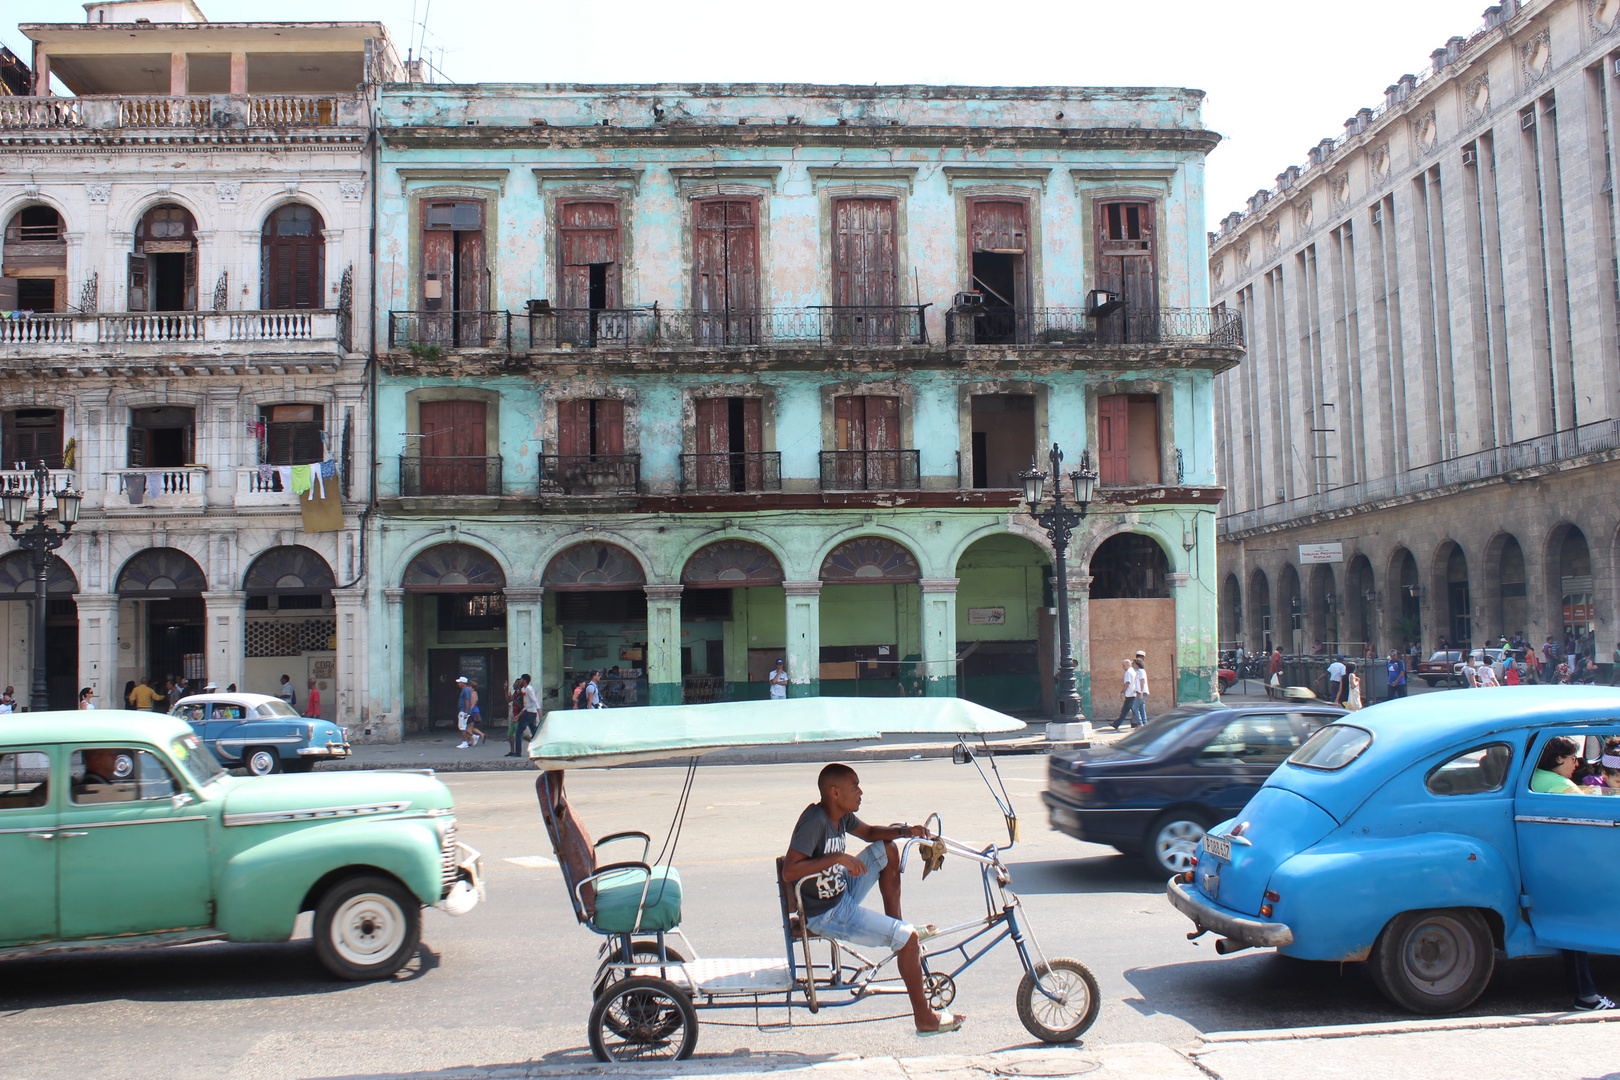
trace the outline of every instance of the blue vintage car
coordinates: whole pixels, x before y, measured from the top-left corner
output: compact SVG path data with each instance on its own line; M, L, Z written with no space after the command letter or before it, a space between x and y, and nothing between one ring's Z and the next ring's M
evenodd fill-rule
M310 771L316 762L348 758L351 748L341 727L323 719L303 717L283 700L265 695L239 693L190 695L179 700L170 711L173 716L186 720L212 753L227 767L244 769L253 775Z
M1219 953L1264 945L1309 961L1367 961L1377 987L1396 1005L1421 1013L1453 1012L1472 1003L1488 984L1498 951L1510 958L1568 949L1620 954L1620 924L1612 910L1620 888L1620 795L1538 793L1529 784L1545 742L1555 735L1575 736L1590 759L1608 736L1620 735L1620 690L1588 687L1510 687L1415 697L1379 704L1324 727L1279 767L1237 816L1211 829L1198 849L1194 868L1169 880L1167 897L1203 931L1220 934Z

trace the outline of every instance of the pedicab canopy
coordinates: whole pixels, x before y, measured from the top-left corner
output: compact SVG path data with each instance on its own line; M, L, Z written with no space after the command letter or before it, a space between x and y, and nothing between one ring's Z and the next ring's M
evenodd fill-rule
M530 748L530 758L542 769L603 767L639 761L692 756L741 747L872 740L898 733L978 735L1025 730L1025 722L960 698L856 698L816 697L679 706L643 707L597 710L557 710L548 713Z

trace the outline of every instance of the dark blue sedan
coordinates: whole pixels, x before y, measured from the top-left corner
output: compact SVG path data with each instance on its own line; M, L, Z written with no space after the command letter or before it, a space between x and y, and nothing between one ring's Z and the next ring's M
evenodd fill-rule
M1049 783L1045 797L1052 828L1081 840L1113 846L1125 854L1140 853L1152 869L1164 875L1187 871L1206 829L1239 811L1279 765L1317 729L1345 712L1332 706L1301 700L1238 706L1189 705L1166 712L1113 744L1050 756Z

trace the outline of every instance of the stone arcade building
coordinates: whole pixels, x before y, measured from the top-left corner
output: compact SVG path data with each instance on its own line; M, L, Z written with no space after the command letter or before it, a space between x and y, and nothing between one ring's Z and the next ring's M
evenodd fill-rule
M1614 176L1620 103L1620 4L1610 0L1546 0L1490 7L1480 29L1434 50L1430 67L1389 87L1382 104L1346 120L1343 134L1311 149L1307 166L1290 168L1210 237L1214 297L1242 314L1251 345L1247 363L1217 379L1217 410L1227 491L1220 518L1221 640L1303 651L1322 640L1357 653L1368 639L1381 651L1417 636L1431 650L1441 636L1478 645L1503 634L1578 636L1606 662L1615 644L1620 459L1620 206Z

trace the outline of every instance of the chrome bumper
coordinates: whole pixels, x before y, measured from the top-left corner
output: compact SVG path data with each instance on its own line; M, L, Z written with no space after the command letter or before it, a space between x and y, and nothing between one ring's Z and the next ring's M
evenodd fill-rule
M460 875L447 895L434 906L454 916L466 914L486 898L481 863L481 853L458 840L456 865Z
M328 743L323 746L310 746L297 749L296 753L301 756L338 759L350 756L351 749L348 743L339 744Z
M1291 928L1285 924L1264 922L1219 907L1189 893L1174 877L1167 882L1167 897L1173 906L1193 921L1198 930L1213 932L1248 946L1279 947L1291 944L1294 939Z

